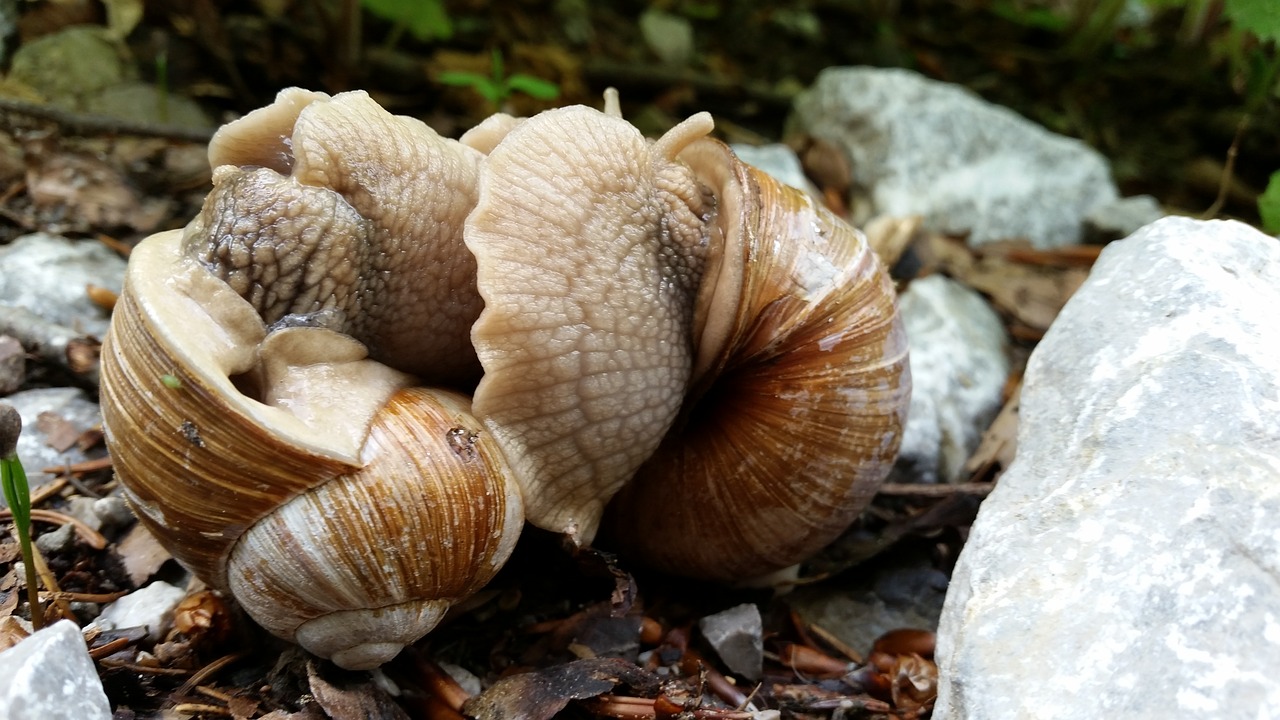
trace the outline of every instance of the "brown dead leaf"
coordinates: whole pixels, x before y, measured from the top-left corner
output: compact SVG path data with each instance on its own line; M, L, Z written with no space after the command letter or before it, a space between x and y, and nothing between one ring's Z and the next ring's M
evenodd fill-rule
M1021 323L1042 332L1048 328L1066 302L1088 276L1088 269L1077 265L1065 267L1042 264L1025 264L1009 257L1025 256L1029 246L1013 244L993 244L970 250L962 241L931 233L917 243L926 267L944 273L989 297L998 308ZM1072 262L1080 262L1082 254L1072 255ZM1044 260L1044 255L1037 255L1037 260ZM1071 255L1066 251L1062 251L1065 258Z
M983 435L979 445L966 463L964 468L971 481L993 480L1014 461L1016 453L1020 403L1021 383L1019 383L1006 403Z
M168 201L145 198L123 174L105 162L95 157L67 152L42 153L28 169L26 178L28 195L44 217L70 230L85 231L102 227L128 227L141 232L151 232L168 214Z
M39 414L36 425L40 432L46 436L45 444L59 452L64 452L76 445L81 433L75 425L53 412L46 411Z
M7 615L0 619L0 653L17 644L30 635L29 631L19 622L19 620L11 615Z
M609 658L590 658L552 666L542 670L514 675L500 680L487 690L464 703L464 713L479 720L547 720L566 707L570 701L593 698L609 692L622 683L638 690L657 690L658 677L624 660Z
M228 710L232 713L232 717L238 720L248 720L251 718L257 717L261 710L259 701L252 698L241 696L233 696L227 699Z
M867 224L864 230L871 248L885 265L890 268L897 264L908 246L919 237L923 222L921 216L913 216L905 218L898 218L886 216L879 216Z
M371 681L336 680L332 681L322 677L315 663L308 662L307 667L309 683L313 695L323 710L332 718L362 718L368 720L409 720L408 716L387 693ZM352 673L349 677L360 677Z
M140 587L167 561L172 557L142 524L136 522L132 529L115 546L115 550L132 584L136 587Z

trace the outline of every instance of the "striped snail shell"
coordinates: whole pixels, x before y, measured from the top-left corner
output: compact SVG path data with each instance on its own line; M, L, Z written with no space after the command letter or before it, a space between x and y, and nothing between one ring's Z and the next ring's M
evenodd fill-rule
M892 285L861 235L799 193L744 165L710 133L711 116L699 113L652 143L618 115L616 96L607 96L605 112L573 106L521 120L496 116L455 142L378 107L363 92L329 96L295 89L220 131L209 149L216 184L202 211L185 229L151 237L136 248L103 357L103 418L117 471L140 518L186 566L239 601L266 628L348 668L374 667L429 630L449 606L490 580L512 550L524 518L586 546L602 527L632 556L672 572L722 579L762 574L801 560L843 530L866 504L894 458L911 384Z
M543 113L513 128L490 152L464 236L477 261L478 286L486 305L471 333L485 373L474 395L474 407L506 452L525 494L529 522L590 543L610 499L612 533L629 553L668 572L730 580L770 572L802 560L838 536L866 506L895 459L910 393L907 345L891 282L863 235L794 189L739 161L726 145L706 137L713 123L706 113L695 115L651 144L616 114L575 106Z

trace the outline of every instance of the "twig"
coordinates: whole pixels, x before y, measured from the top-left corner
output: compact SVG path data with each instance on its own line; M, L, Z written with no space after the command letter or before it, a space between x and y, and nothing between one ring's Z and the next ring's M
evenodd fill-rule
M79 519L56 511L33 508L30 512L31 521L38 520L59 525L71 524L86 543L96 550L106 549L107 541L102 535ZM12 519L12 511L8 508L2 508L0 512L0 519Z
M104 658L99 660L99 664L105 667L126 669L140 673L171 676L179 676L188 674L192 671L186 669L163 667L155 667L129 662L108 659Z
M194 674L178 689L177 694L186 694L205 680L223 669L227 666L245 657L245 653L238 652L225 655L207 664Z
M89 654L92 659L97 660L107 657L123 649L132 645L137 641L136 638L126 637L119 637L102 645L89 650Z
M45 105L25 102L8 98L0 98L0 111L55 123L61 129L81 135L125 135L151 137L198 143L208 143L213 136L213 129L199 129L134 121L107 116L74 112Z
M60 477L52 481L39 486L30 496L32 507L40 504L54 495L58 494L67 485L66 478Z
M61 592L61 589L55 577L45 561L43 555L34 544L32 550L33 561L40 579L48 592ZM53 605L57 607L60 616L67 619L75 620L75 616L66 600L53 599Z
M213 714L225 716L233 716L232 711L224 707L212 705L196 703L181 703L174 706L173 711L177 713L192 714Z
M51 600L66 600L75 602L96 603L108 603L119 599L129 594L129 591L120 591L112 593L81 593L62 591L57 592L48 592L44 593L45 598Z
M1238 155L1239 147L1243 135L1250 121L1250 115L1246 114L1239 121L1234 138L1228 149L1225 165L1220 179L1218 195L1209 208L1201 215L1201 219L1210 219L1216 216L1225 204L1234 173L1234 166Z
M55 364L66 369L89 385L97 387L98 381L98 355L100 348L99 342L72 329L48 321L24 307L0 305L0 334L6 334L14 337L23 345L25 350L48 362Z
M42 472L53 475L65 480L66 475L86 474L111 468L113 463L109 456L79 462L42 468Z
M878 493L883 495L896 496L940 497L966 494L984 496L989 494L995 488L995 483L985 482L972 482L970 483L938 484L895 483L886 483L880 486Z

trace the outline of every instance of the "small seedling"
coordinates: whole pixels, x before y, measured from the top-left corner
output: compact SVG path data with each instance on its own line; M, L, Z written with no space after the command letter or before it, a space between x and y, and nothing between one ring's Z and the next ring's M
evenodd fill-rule
M14 408L7 404L0 404L0 487L11 511L24 564L32 625L38 631L43 625L43 615L41 611L36 580L36 572L30 535L30 501L29 488L24 469L16 452L17 441L22 425L20 416Z
M425 42L449 39L453 33L453 26L442 0L361 0L361 5L371 13L395 24L394 36L406 29L418 41Z
M527 74L517 73L509 76L505 75L502 54L495 48L492 53L491 74L487 76L479 73L469 72L442 72L437 79L442 83L455 86L471 87L495 107L499 107L515 92L520 92L541 100L551 100L559 97L559 87L554 83Z

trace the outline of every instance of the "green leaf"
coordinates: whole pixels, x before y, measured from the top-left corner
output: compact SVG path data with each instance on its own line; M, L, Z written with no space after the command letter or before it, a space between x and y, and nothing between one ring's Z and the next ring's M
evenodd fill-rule
M1236 28L1252 33L1262 40L1271 40L1280 42L1280 3L1275 0L1225 0L1224 13Z
M517 73L507 79L506 84L511 90L519 91L541 100L553 100L559 96L559 88L557 84L531 75Z
M1001 18L1028 28L1040 29L1052 32L1062 32L1066 30L1070 21L1069 17L1064 13L1055 12L1047 8L1025 7L1010 0L1005 0L994 3L990 8L992 13Z
M1280 170L1271 175L1266 189L1258 198L1257 203L1264 230L1272 234L1280 234Z
M441 0L360 0L363 7L373 14L385 19L404 26L418 41L446 40L452 37L453 31L452 23Z
M448 71L437 74L437 80L441 83L454 86L474 86L491 82L491 78L486 75L472 72L456 71Z
M485 75L471 72L452 71L440 73L437 77L438 82L448 85L470 87L491 103L496 104L506 97L509 93L504 85Z
M30 523L30 502L29 489L25 473L20 461L15 455L9 458L0 459L0 485L3 489L3 495L12 513L15 524L18 528L20 537L26 533Z

